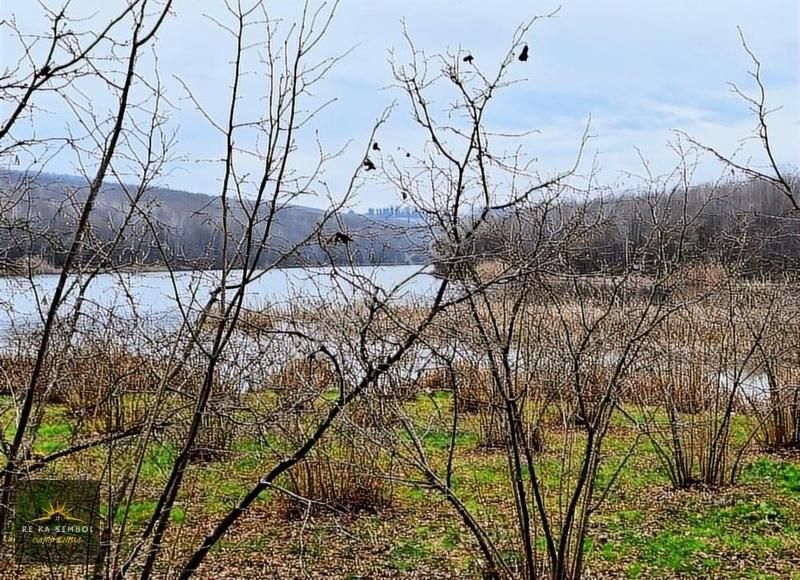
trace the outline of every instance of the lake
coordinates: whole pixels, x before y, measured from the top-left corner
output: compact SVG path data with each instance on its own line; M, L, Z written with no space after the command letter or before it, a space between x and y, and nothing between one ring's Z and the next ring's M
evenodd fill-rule
M247 285L244 306L251 308L301 301L344 301L365 295L357 287L366 284L380 293L391 294L392 300L406 301L416 297L430 296L440 281L430 274L431 268L412 264L408 266L345 267L295 268L270 270ZM211 291L218 286L222 272L213 270L176 272L112 273L98 275L89 284L84 297L95 311L110 312L123 318L135 315L158 321L166 327L181 320L179 303L194 310L205 304ZM42 324L52 295L58 280L58 275L41 275L31 278L0 278L0 335L13 326L34 326ZM69 277L68 293L62 309L65 313L74 305L80 276ZM232 271L229 280L236 283L241 277L241 270Z

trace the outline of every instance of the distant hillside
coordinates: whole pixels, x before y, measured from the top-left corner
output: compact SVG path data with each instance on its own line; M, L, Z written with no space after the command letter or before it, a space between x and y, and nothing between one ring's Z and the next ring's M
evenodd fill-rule
M563 202L556 211L546 206L535 206L527 210L495 214L486 221L461 251L476 263L498 261L510 263L557 255L558 272L575 274L619 274L632 271L655 274L667 264L722 264L751 277L800 275L800 219L783 192L761 181L732 182L701 184L674 194L657 195L633 192L590 199L584 202ZM796 190L800 182L796 173L790 173L790 180Z
M220 197L156 187L145 193L138 204L139 210L132 212L128 196L120 185L108 184L103 187L92 215L90 233L82 261L118 266L157 267L166 261L178 268L219 268L223 262L222 205ZM336 263L353 262L359 265L425 263L429 260L428 243L424 231L380 216L366 216L350 212L336 215L326 223L323 234L289 252L321 224L325 214L322 210L300 206L285 206L278 211L257 266L268 266L283 256L282 265L316 265L328 263L331 255ZM73 238L75 226L87 193L86 180L77 177L47 174L32 175L0 170L0 270L8 270L25 258L35 258L57 268ZM252 210L252 201L229 203L228 254L233 263L241 263L242 257L237 246L243 237L248 212ZM258 239L264 233L268 214L265 206L259 210L255 232ZM348 243L328 243L329 237L340 230L352 240ZM122 238L114 241L127 219Z

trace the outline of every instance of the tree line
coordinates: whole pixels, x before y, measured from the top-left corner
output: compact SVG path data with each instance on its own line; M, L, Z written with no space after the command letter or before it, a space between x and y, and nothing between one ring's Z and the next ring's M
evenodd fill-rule
M465 240L459 252L475 263L499 260L508 263L525 263L529 257L540 253L542 243L552 246L561 273L568 272L577 275L601 274L616 275L632 272L654 275L662 269L685 264L724 264L746 277L771 277L795 274L800 268L800 218L784 194L771 184L756 180L741 181L731 180L720 183L708 183L684 188L674 187L657 191L629 192L607 196L587 196L583 201L563 200L557 205L545 201L520 211L500 213L485 222L475 235ZM439 272L447 269L453 249L438 245L435 249ZM580 235L574 237L576 218L581 225ZM653 244L653 236L658 236L659 244ZM790 179L796 185L797 175Z

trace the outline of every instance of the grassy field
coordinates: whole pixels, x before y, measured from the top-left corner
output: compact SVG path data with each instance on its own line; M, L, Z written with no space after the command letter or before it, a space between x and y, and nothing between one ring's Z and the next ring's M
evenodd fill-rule
M612 420L597 485L600 489L608 482L625 456L634 448L601 508L594 514L585 546L587 577L616 578L719 577L728 578L800 578L800 454L748 452L739 485L719 488L698 487L688 490L673 490L649 443L639 437L628 419L618 413ZM324 509L307 509L276 489L268 491L214 550L199 577L213 578L367 578L479 578L480 562L473 539L438 492L402 483L401 479L415 479L414 473L383 449L374 448L371 469L392 475L395 481L373 479L378 473L358 473L346 481L367 481L361 492L367 497L355 510L340 514ZM169 541L172 559L180 561L217 519L224 515L275 460L283 443L275 430L266 437L236 436L228 456L194 464L172 517ZM499 547L513 531L513 508L505 451L482 448L477 416L467 416L455 435L457 466L453 474L453 489L482 521L489 523ZM425 422L423 445L431 464L440 469L447 460L450 432L446 418L452 394L440 392L427 396L421 395L403 405L411 418ZM150 445L142 470L141 501L133 502L128 516L132 530L144 523L154 507L152 496L163 482L177 450L167 439ZM564 437L580 442L581 433L554 424L543 433L544 447L536 462L550 501L558 501ZM50 405L40 428L34 453L45 455L67 447L73 429L62 406ZM99 448L58 463L41 476L65 477L76 472L98 476L109 449ZM330 466L342 466L347 456L341 452L354 441L343 436L344 426L316 458ZM273 406L271 394L250 394L247 407ZM32 569L6 564L5 573L27 578ZM377 487L386 504L377 507L369 503ZM120 469L125 462L125 447L116 449ZM430 418L440 412L441 424ZM160 570L163 578L172 575L169 570ZM747 428L733 430L742 437Z

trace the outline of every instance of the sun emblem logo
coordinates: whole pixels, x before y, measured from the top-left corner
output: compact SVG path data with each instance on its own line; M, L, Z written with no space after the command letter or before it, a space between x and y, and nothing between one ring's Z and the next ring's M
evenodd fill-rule
M72 516L71 511L65 504L49 502L47 507L44 510L44 515L31 521L34 522L74 522L81 523L84 521L79 518Z

